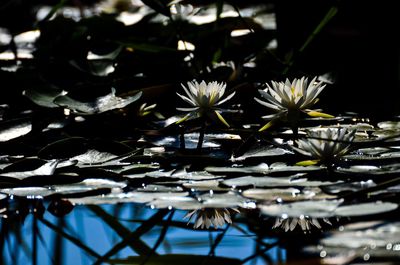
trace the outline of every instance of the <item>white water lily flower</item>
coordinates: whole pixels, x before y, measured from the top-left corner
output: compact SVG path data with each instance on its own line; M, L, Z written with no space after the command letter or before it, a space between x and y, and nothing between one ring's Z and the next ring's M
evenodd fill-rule
M195 215L194 228L209 229L212 225L215 228L222 227L227 223L231 224L232 222L231 215L231 211L239 212L239 210L232 208L233 209L221 208L200 208L202 209L197 209L190 212L185 215L184 218L188 218L188 224Z
M291 83L287 78L285 82L280 82L272 81L271 86L267 84L267 88L263 90L259 90L260 95L268 101L265 101L255 98L257 102L269 108L275 112L274 114L262 117L269 120L274 120L280 118L286 118L288 119L297 118L299 112L303 112L314 117L319 117L332 118L333 116L309 109L311 107L320 100L317 98L326 85L322 82L317 82L315 76L309 83L307 77L303 77L299 79L294 79ZM270 127L271 123L266 124L260 131L264 130Z
M331 225L331 222L326 218L322 218L318 220L317 218L313 218L306 216L302 216L297 218L292 217L288 218L276 218L275 225L274 223L273 229L278 228L282 228L285 232L292 231L298 226L304 231L302 232L308 232L314 227L318 229L322 228L320 221Z
M297 151L302 154L306 155L323 162L327 161L331 161L334 159L344 155L349 149L351 144L355 137L356 130L352 130L345 128L329 128L312 131L307 131L307 136L305 139L301 139L297 140L298 147L292 147Z
M218 107L220 105L231 99L234 96L235 92L232 93L223 99L225 91L226 85L225 83L219 83L215 81L207 83L203 81L199 84L197 81L187 82L187 88L182 83L182 86L187 96L178 93L176 94L186 102L192 106L188 108L177 108L177 110L191 112L183 118L180 122L192 117L197 117L205 115L209 115L215 113L221 122L225 124L228 128L229 125L222 116L221 113L222 109Z

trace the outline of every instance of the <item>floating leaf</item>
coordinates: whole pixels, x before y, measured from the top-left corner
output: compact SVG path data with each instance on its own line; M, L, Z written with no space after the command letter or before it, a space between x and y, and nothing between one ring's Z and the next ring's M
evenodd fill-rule
M143 186L145 187L139 188L136 190L140 192L146 191L149 192L182 192L183 190L183 188L178 186L173 186L173 187L157 184L151 184L147 185Z
M327 218L335 216L335 211L338 206L344 201L342 200L311 200L307 201L302 201L290 203L281 204L265 205L258 205L262 213L269 216L282 217L293 217L297 218L303 216L314 218Z
M226 188L223 188L219 187L220 181L221 180L202 180L200 181L184 181L180 182L184 187L190 189L200 191L207 191L211 190L218 191L226 190Z
M131 202L140 203L150 203L155 200L160 200L165 201L172 200L175 198L184 198L188 196L188 192L130 192L126 193L119 189L113 189L109 194L93 196L88 196L80 198L70 198L69 200L74 204L92 204L96 205L101 204L131 203Z
M400 128L400 121L382 121L384 122L380 122L377 124L378 128L379 128L387 130L394 130L392 129L399 130Z
M117 156L113 154L106 152L100 152L97 150L90 149L85 153L75 156L70 158L70 160L77 160L79 164L92 164L103 163L106 161L116 158Z
M50 188L60 194L69 194L80 193L98 189L107 188L112 189L116 188L117 189L121 189L126 187L127 185L126 183L113 181L112 180L91 178L93 179L86 179L80 182L71 184L59 185L54 185Z
M179 148L181 145L179 136L166 136L166 137L155 139L149 139L148 137L149 142L157 146L170 147ZM198 142L199 138L199 133L191 133L189 134L185 134L184 136L185 144L185 148L188 149L196 149L197 147ZM210 135L206 134L205 134L203 143L203 147L206 148L216 148L220 147L220 144L219 144L212 139L211 139Z
M12 120L0 123L0 142L5 142L25 135L32 131L32 123L29 121L25 119L15 119L17 120Z
M394 210L398 208L398 204L389 202L385 202L377 201L376 202L362 203L342 206L338 207L335 211L335 215L345 217L360 216L383 213Z
M319 242L326 248L333 247L340 251L347 251L356 252L353 250L358 249L363 250L369 247L368 252L369 254L372 250L380 248L384 250L382 257L388 258L391 253L399 253L393 249L397 245L392 242L397 242L400 235L400 222L395 222L387 223L386 221L364 222L353 223L348 225L345 225L343 231L337 231L328 235ZM359 255L365 255L362 250Z
M15 188L10 188L0 189L0 192L5 194L22 197L35 198L42 198L56 193L57 192L53 190L48 188L40 187L17 187Z
M400 164L396 163L394 164L390 164L381 166L365 165L354 165L347 168L344 168L340 167L335 170L336 172L349 174L350 173L360 175L364 174L373 175L383 175L398 174L400 171Z
M247 198L259 200L264 201L274 201L278 200L289 201L294 201L295 199L294 198L300 194L300 190L298 189L292 188L282 189L278 189L274 188L276 189L250 189L243 191L242 195Z
M60 96L66 95L68 93L65 91L54 89L28 89L23 91L23 95L29 98L31 101L40 106L50 108L57 108L60 106L54 103L54 99Z
M170 196L166 197L159 197L147 203L152 207L163 209L164 208L172 208L182 210L191 210L198 209L202 208L202 204L197 200L191 197L173 196Z
M271 146L261 146L251 149L242 155L238 157L233 158L232 160L233 162L245 160L249 158L255 158L261 157L259 158L267 157L271 157L280 156L288 154L293 154L293 152L282 148Z
M337 183L330 185L323 186L322 189L326 192L330 194L337 194L345 192L353 192L361 190L367 188L375 187L377 185L371 180L366 180L368 181L348 182L343 182Z
M205 168L206 171L213 173L250 173L264 174L266 175L272 173L283 172L281 173L288 172L303 172L318 171L323 169L323 167L317 166L310 166L306 167L298 166L290 166L283 163L274 163L269 166L264 163L262 163L256 166L242 166L222 167L218 167L210 166Z
M248 198L253 199L264 201L276 201L285 202L305 200L310 199L315 199L313 200L320 199L318 200L325 199L334 199L335 197L324 194L319 188L304 189L301 191L295 188L291 188L279 189L275 188L273 189L250 189L243 191L242 195Z
M71 98L66 95L57 97L54 101L54 103L60 106L70 109L76 113L84 115L89 115L101 113L111 110L116 109L123 108L130 104L139 99L143 92L139 92L133 96L124 98L119 97L115 96L116 89L112 88L110 94L100 97L96 99L92 102L82 102Z
M25 171L17 172L5 172L0 174L0 176L3 176L10 177L22 180L23 179L34 176L45 175L53 175L54 172L59 162L58 160L53 160L46 163L40 167L34 170Z
M336 182L324 181L311 181L306 178L302 178L302 176L305 176L305 173L299 173L292 176L286 177L274 177L264 176L260 177L250 176L246 176L224 180L222 182L224 185L232 187L243 187L247 186L262 187L285 187L289 186L294 187L306 187L321 186L330 185L338 183L342 183L340 181Z
M397 148L374 147L373 147L371 148L367 148L359 149L351 154L343 156L344 159L351 160L369 161L382 160L396 159L400 158L400 150Z

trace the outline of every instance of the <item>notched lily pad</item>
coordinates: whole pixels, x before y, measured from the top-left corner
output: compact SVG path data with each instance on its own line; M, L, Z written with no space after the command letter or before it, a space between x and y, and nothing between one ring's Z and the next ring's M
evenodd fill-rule
M130 104L139 99L143 92L139 92L132 96L124 98L115 95L116 91L113 87L111 93L101 97L97 98L91 102L82 102L74 99L66 95L55 98L54 103L60 106L70 109L74 112L78 114L85 115L90 115L97 114L116 109L123 108Z

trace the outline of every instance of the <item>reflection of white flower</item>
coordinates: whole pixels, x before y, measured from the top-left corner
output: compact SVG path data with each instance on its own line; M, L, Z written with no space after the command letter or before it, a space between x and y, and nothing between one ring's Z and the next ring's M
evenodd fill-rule
M215 81L207 83L203 80L200 84L197 81L187 82L187 88L182 83L182 86L187 96L177 93L180 98L192 106L189 108L177 108L177 110L190 112L184 119L206 115L211 115L209 114L215 113L222 122L229 127L228 123L225 120L222 116L220 112L223 110L217 107L230 99L234 96L235 92L232 93L228 96L223 99L222 98L225 92L226 84L224 83L219 83Z
M304 139L297 140L298 147L293 148L300 153L322 161L329 161L333 159L341 156L345 154L349 149L351 144L354 139L356 130L349 130L346 128L327 128L329 129L324 129L312 131L307 131L307 137Z
M311 80L311 82L308 82L308 78L303 77L299 79L294 79L291 83L287 78L285 82L280 82L272 81L271 86L267 84L267 88L263 90L260 89L259 92L263 98L268 101L265 101L255 98L257 102L273 110L276 113L266 116L262 117L266 119L286 118L290 119L293 117L287 117L295 114L293 113L304 112L311 116L328 117L333 117L330 115L311 110L309 108L319 101L318 96L325 87L324 82L316 82L316 77Z
M279 227L280 228L284 230L285 232L292 231L298 226L305 232L310 231L312 227L314 227L321 230L321 226L320 221L324 221L323 222L331 225L330 221L326 218L322 218L318 220L317 218L313 218L306 216L301 216L297 218L292 217L286 218L276 218L275 224L272 228L274 229Z
M218 208L203 208L194 210L186 214L184 217L189 219L188 222L195 216L194 228L210 228L212 225L215 228L221 227L227 223L231 224L232 222L231 215L231 211L240 212L236 209Z

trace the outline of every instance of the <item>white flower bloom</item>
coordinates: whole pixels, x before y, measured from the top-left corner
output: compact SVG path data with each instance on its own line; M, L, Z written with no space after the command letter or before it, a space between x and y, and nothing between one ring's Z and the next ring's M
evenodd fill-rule
M203 229L205 228L209 229L212 225L215 228L222 227L227 223L231 224L232 222L231 215L231 211L240 212L236 209L232 208L233 209L221 208L200 208L202 209L197 209L190 212L185 215L184 218L188 218L188 224L195 215L194 228L199 228Z
M302 216L297 218L292 217L286 218L276 218L275 225L274 223L273 229L278 228L282 228L285 232L292 231L298 226L305 232L309 232L313 226L314 228L321 229L322 227L319 221L323 221L323 222L331 225L330 221L326 218L322 218L318 220L317 218L311 218L306 216Z
M235 92L232 93L223 99L221 98L224 96L226 85L225 83L219 83L215 81L207 83L203 80L200 84L197 81L187 82L187 88L182 83L182 86L187 96L177 93L177 95L190 105L192 106L188 108L177 108L177 110L191 112L183 119L186 119L194 116L196 117L210 114L214 112L222 122L229 127L228 123L224 119L221 114L222 108L221 110L218 106L224 103L229 100L234 96Z
M339 157L343 155L348 151L351 144L355 137L356 130L350 130L346 128L329 128L312 131L307 131L307 136L305 139L301 139L297 140L298 147L292 147L300 153L322 161L330 161L335 158Z
M288 113L304 112L311 116L317 116L321 117L332 118L333 116L308 109L319 101L318 96L325 87L324 82L316 82L316 76L309 83L307 78L303 77L299 79L294 79L291 83L287 78L285 82L280 82L272 81L271 86L267 84L267 88L263 90L260 89L259 92L263 98L268 101L265 101L255 98L257 102L273 110L275 113L271 115L265 116L262 118L269 119L273 119L286 117L287 119Z

